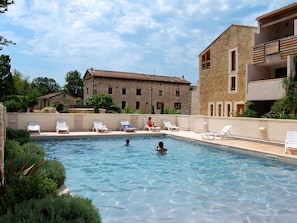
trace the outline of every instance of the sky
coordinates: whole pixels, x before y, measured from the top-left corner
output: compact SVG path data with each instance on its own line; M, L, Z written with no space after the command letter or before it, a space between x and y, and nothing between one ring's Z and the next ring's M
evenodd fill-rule
M272 11L293 3L293 1L283 0L157 0L48 0L15 0L15 4L10 6L5 14L0 14L0 35L16 43L16 45L4 46L0 54L10 55L12 69L19 72L31 82L34 78L41 77L53 78L62 88L65 84L65 77L68 72L76 70L80 72L82 78L87 69L91 67L95 69L160 75L178 77L183 77L196 86L199 79L198 55L205 49L223 32L232 24L257 26L256 18Z

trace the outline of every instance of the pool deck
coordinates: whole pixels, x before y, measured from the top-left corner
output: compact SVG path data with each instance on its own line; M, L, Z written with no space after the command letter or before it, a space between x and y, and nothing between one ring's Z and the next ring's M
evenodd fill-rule
M181 138L193 141L198 141L202 143L210 144L226 150L234 150L249 154L265 157L276 160L281 160L281 161L297 163L297 151L289 149L287 154L284 153L284 143L275 142L267 141L259 141L234 137L223 139L218 138L214 139L202 139L202 133L187 131L179 130L181 131L174 131L162 130L159 132L153 132L141 130L134 132L110 131L107 133L98 133L90 131L82 132L78 132L62 133L58 134L55 132L42 132L39 134L31 134L32 138L40 139L57 138L67 138L90 137L114 137L118 136L125 137L142 136L165 135L169 135L173 137Z

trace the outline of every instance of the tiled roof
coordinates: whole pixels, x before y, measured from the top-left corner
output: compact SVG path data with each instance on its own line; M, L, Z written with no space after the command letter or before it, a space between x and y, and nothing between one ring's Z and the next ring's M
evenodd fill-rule
M42 96L37 99L48 99L52 98L61 94L67 94L64 92L58 92L54 93L50 93ZM70 95L69 96L74 98L76 98Z
M295 3L292 3L288 5L275 10L265 14L256 18L257 21L267 18L274 16L278 16L276 15L284 13L288 11L295 10L297 9L297 2L293 2Z
M190 84L190 82L181 77L164 76L147 74L133 73L126 72L112 71L100 70L96 70L91 68L87 70L84 76L84 80L88 73L89 74L94 77L110 78L121 79L139 80L148 81L168 82L175 83L186 84Z

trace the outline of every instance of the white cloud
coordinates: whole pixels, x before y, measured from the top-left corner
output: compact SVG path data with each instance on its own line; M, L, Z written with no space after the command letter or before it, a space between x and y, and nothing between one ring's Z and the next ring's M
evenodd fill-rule
M233 23L251 25L257 25L255 19L258 16L286 5L288 1L281 3L276 0L264 0L260 2L256 0L182 0L158 0L154 1L146 0L137 1L131 0L71 0L18 0L14 5L9 7L9 12L1 15L0 32L5 36L17 42L17 46L13 47L14 54L26 57L35 58L31 65L36 67L29 70L40 70L44 69L44 73L52 71L62 72L78 68L82 72L91 66L97 69L106 69L152 73L153 67L164 74L191 76L190 82L196 83L198 70L197 57L221 32ZM19 61L17 64L21 67L14 67L22 72L21 68L30 66ZM50 64L50 66L42 68L45 64Z

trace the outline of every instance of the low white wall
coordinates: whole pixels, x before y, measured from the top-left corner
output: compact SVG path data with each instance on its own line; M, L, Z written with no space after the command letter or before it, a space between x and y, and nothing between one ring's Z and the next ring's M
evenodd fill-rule
M297 120L270 119L243 118L231 117L216 117L200 116L191 117L191 122L195 122L189 126L195 126L195 128L191 128L188 130L201 132L212 131L218 131L226 125L232 125L231 133L235 136L246 138L274 141L283 143L286 137L287 131L297 131Z
M137 130L142 130L144 127L144 119L151 116L155 124L163 128L163 119L167 119L176 124L176 115L144 114L121 114L81 113L6 113L8 114L6 126L13 129L22 129L26 130L29 122L38 122L43 132L50 132L55 131L56 120L61 119L65 120L69 127L70 131L89 131L92 129L94 120L99 119L107 126L109 130L119 130L121 120L128 120L130 124L134 125Z
M235 136L260 140L274 141L283 143L286 137L286 131L297 131L297 120L267 119L246 118L226 117L213 117L193 115L141 114L101 114L79 113L61 113L57 114L27 113L7 113L6 126L15 129L26 129L28 122L33 121L38 122L41 127L41 131L48 132L55 131L56 119L64 119L69 126L70 131L91 131L93 124L93 120L99 119L111 130L119 130L120 126L120 120L126 119L138 130L142 130L144 126L144 118L151 116L153 120L158 126L163 127L163 119L167 119L178 126L183 130L187 130L199 132L218 131L226 125L232 125L231 133ZM264 131L259 130L263 127Z

